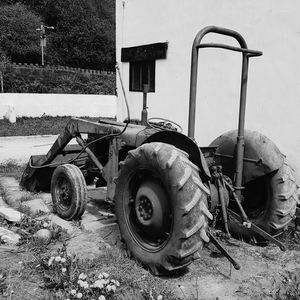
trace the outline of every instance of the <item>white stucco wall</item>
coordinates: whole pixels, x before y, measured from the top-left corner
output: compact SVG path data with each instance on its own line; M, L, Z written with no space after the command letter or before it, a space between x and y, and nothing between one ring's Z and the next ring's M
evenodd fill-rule
M14 109L14 113L18 116L40 117L44 114L52 116L62 116L69 115L73 116L108 117L116 117L116 96L112 95L83 95L61 94L24 94L4 93L0 95L0 118L2 117L12 108Z
M250 59L246 119L246 128L261 132L274 141L282 152L286 155L296 169L299 180L300 160L299 150L300 146L300 119L299 115L300 105L300 20L299 16L300 2L296 0L285 1L277 0L229 0L162 0L121 0L117 2L117 61L120 62L120 52L122 47L129 47L152 43L169 41L167 59L156 61L156 92L148 94L149 117L157 116L172 119L182 125L187 133L189 90L191 46L196 33L205 26L214 25L236 30L244 36L250 49L260 50L264 53L262 57ZM219 49L201 49L198 78L196 138L200 146L206 146L216 137L226 131L237 128L238 109L240 82L241 54ZM128 92L129 76L129 63L120 63L122 76L129 100L132 117L140 117L142 106L142 93ZM118 119L127 117L119 80L118 81ZM211 33L204 41L225 42L237 45L235 41L229 38L221 38Z

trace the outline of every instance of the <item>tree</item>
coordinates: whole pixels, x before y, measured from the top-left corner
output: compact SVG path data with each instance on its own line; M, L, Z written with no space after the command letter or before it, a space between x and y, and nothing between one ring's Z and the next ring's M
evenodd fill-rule
M95 0L84 1L80 0L48 0L47 5L45 6L43 14L46 24L55 27L55 32L50 35L49 42L47 51L48 55L47 61L52 61L52 63L63 64L76 67L99 69L113 69L115 62L115 39L114 14L104 9L100 6L95 6Z
M0 45L6 55L12 60L16 62L28 62L37 63L40 59L39 36L36 30L41 24L41 18L32 12L23 4L17 3L17 4L2 6L0 10Z

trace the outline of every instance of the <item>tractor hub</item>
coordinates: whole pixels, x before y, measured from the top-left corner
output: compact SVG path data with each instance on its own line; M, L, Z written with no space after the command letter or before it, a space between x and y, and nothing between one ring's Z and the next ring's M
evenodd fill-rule
M147 197L143 196L139 199L138 211L137 214L139 219L146 221L150 219L151 219L153 212L153 208L152 203Z
M160 234L162 230L164 230L166 226L165 223L167 213L168 215L167 195L165 191L161 185L157 181L153 180L146 180L140 185L136 195L135 204L135 210L136 216L139 222L149 230L153 234Z

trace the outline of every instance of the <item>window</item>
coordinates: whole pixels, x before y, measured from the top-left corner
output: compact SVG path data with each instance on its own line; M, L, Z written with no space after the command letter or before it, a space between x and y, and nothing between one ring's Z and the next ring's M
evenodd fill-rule
M149 92L155 92L155 82L156 64L156 60L161 59L166 59L167 55L168 43L164 42L165 43L157 43L124 48L121 49L121 61L127 63L129 62L129 91L135 91L142 92L144 83L149 85Z
M142 92L143 90L143 85L148 83L149 87L149 92L155 92L155 60L148 60L146 61L140 61L130 62L130 75L129 90L132 91L137 91Z

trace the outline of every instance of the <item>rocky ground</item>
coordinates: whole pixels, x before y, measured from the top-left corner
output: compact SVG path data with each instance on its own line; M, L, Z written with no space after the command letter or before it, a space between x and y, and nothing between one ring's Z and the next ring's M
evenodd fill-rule
M278 247L271 245L264 247L254 246L234 239L222 242L230 253L241 265L241 270L237 271L231 267L228 261L215 249L213 245L209 244L199 253L199 257L188 269L184 274L179 274L174 277L162 278L157 279L162 283L167 282L176 297L180 299L298 299L300 292L299 286L300 278L300 244L299 233L291 228L284 239L288 245L288 251L281 252ZM1 175L0 184L2 192L2 199L0 203L0 214L4 220L13 214L4 212L10 207L20 210L25 214L42 218L46 218L66 231L68 235L66 243L67 251L76 255L83 259L100 258L108 251L116 251L110 249L122 249L118 228L115 218L107 208L105 201L105 189L89 187L87 209L80 223L70 222L63 220L56 215L52 213L51 197L49 193L33 194L20 190L17 180L12 177L8 177ZM0 245L0 263L1 267L9 262L14 268L18 267L18 261L24 259L24 253L19 253L18 246L14 246L15 236L12 240ZM29 295L44 295L47 299L48 291L33 283L36 275L32 272L30 284L22 279L22 285L30 286ZM14 286L14 294L5 296L12 299L22 299L16 291L18 286ZM60 241L52 241L49 250L54 249ZM148 271L139 266L142 270L142 276L148 276ZM118 268L122 269L125 266L119 265ZM144 299L155 299L149 296ZM2 223L1 229L6 228Z
M169 277L158 278L152 275L132 258L128 258L121 242L118 227L115 218L104 200L107 192L102 188L88 187L88 205L81 222L65 221L52 212L52 202L50 193L33 194L20 189L18 181L23 168L22 164L28 161L30 155L46 153L56 136L33 136L28 137L0 138L0 254L0 299L80 299L77 294L66 294L75 290L74 280L65 287L59 286L59 279L66 279L42 262L55 254L62 258L65 252L75 256L82 262L75 265L75 273L68 275L77 277L83 271L90 276L94 276L96 271L104 271L120 281L121 285L113 295L110 291L106 296L107 299L169 299L284 299L300 299L300 237L299 226L296 230L294 223L280 238L288 247L288 251L282 252L273 244L263 247L248 244L234 239L221 241L230 254L242 265L239 271L235 270L210 242L199 253L199 257L188 268L185 272ZM34 234L45 225L52 230L52 240L41 247ZM94 298L80 287L82 293L81 299L98 299L99 294ZM17 164L6 162L13 158ZM6 211L14 208L14 214Z

